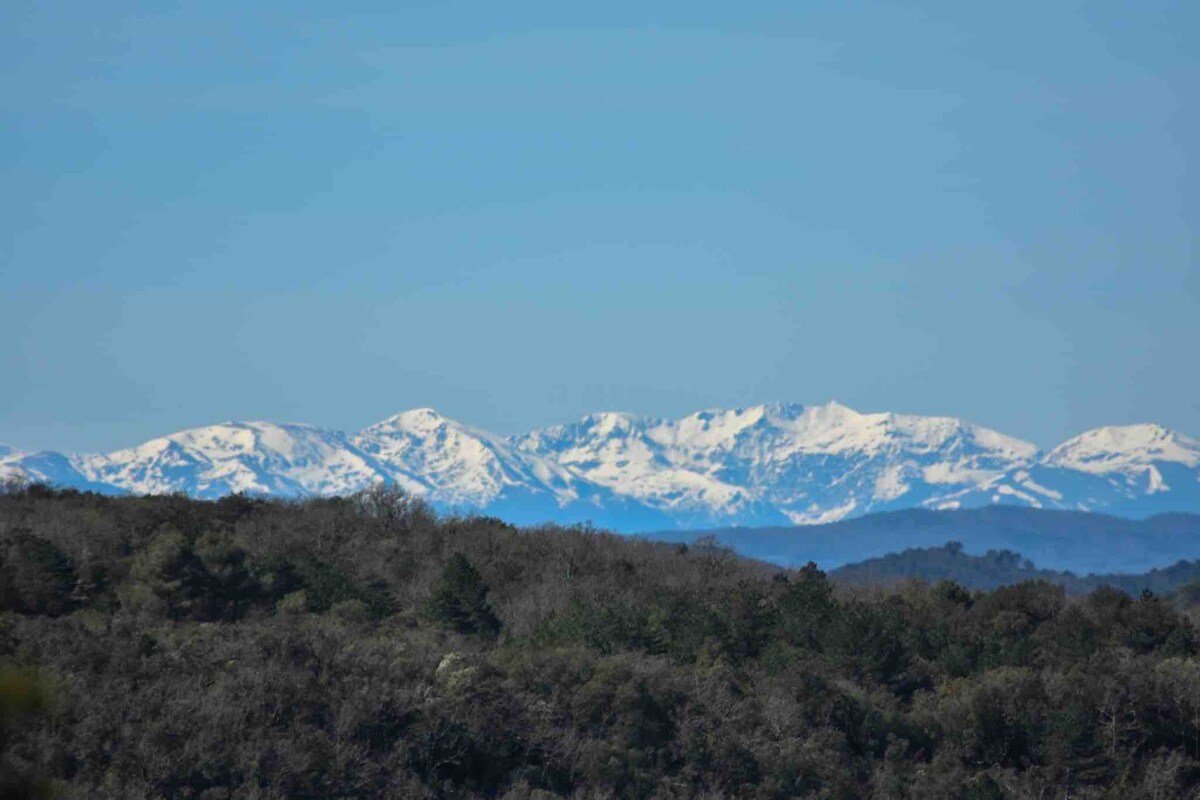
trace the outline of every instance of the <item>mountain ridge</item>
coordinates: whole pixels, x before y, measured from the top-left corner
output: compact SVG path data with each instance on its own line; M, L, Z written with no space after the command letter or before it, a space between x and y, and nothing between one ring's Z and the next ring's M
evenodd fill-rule
M915 579L928 582L951 581L968 588L987 591L1032 580L1044 581L1062 586L1069 594L1083 595L1104 587L1116 588L1137 598L1145 589L1157 595L1167 595L1200 582L1200 561L1180 559L1167 565L1140 572L1112 572L1077 574L1073 571L1049 569L1040 566L1020 553L1005 549L992 549L976 554L966 552L962 543L951 541L939 547L909 548L837 567L827 573L833 581L853 585L879 587Z
M237 492L286 497L347 494L379 482L396 485L443 508L503 515L518 523L587 521L616 530L817 524L904 508L950 509L1002 505L1095 511L1135 518L1166 512L1200 512L1200 440L1153 424L1102 427L1082 433L1046 451L1020 439L955 417L861 412L834 402L813 406L779 402L733 409L709 408L674 420L612 411L589 414L575 421L504 437L454 420L426 407L400 412L352 434L300 423L232 421L177 432L107 454L24 453L0 448L0 477L106 492L144 494L183 492L202 498Z
M792 526L690 530L665 529L644 534L651 540L690 545L699 539L712 539L744 556L795 569L811 560L828 570L910 548L939 548L949 541L960 542L971 552L1014 550L1045 568L1085 574L1145 572L1186 559L1200 560L1200 513L1165 513L1134 520L1103 513L1055 509L1036 509L1013 505L992 505L966 509L942 510L911 508L873 513L817 526Z

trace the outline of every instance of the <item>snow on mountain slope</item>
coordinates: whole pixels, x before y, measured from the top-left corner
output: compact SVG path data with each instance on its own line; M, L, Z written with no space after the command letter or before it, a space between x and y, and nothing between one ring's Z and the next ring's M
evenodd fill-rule
M647 530L674 523L673 518L628 496L622 496L552 460L515 447L512 439L500 437L444 417L431 409L418 409L398 414L364 430L353 438L354 444L381 464L387 479L392 465L400 467L421 484L420 492L439 507L455 510L479 510L518 524L535 524L552 521L568 524L589 522L616 530Z
M28 473L16 463L25 455L8 445L0 442L0 483L11 481L23 481L28 480Z
M103 482L97 482L90 479L79 470L73 458L58 453L45 451L28 454L14 452L0 460L0 480L14 480L24 483L37 483L74 488L83 491L93 491L101 493L121 493L121 489Z
M1048 453L1043 463L1047 466L1059 467L1101 475L1116 473L1125 474L1144 472L1157 462L1178 463L1192 469L1200 466L1200 440L1184 436L1154 424L1104 427L1088 431L1061 444Z
M904 499L904 505L928 502L961 487L977 488L1000 478L1006 471L1030 461L1037 453L1035 446L954 419L886 414L862 414L836 403L811 407L789 404L761 405L743 409L702 411L678 421L656 420L613 413L588 416L575 425L554 427L520 437L518 447L551 458L592 480L654 505L719 520L773 514L798 523L823 522L890 506Z
M236 492L289 496L341 494L357 491L380 479L378 466L367 456L356 449L344 435L307 425L260 422L230 422L178 432L134 447L104 455L82 455L73 459L75 466L87 479L141 495L183 491L198 497L214 497ZM397 473L397 483L405 483Z
M1079 435L1051 450L1029 476L1056 494L1055 504L1061 507L1100 511L1134 517L1142 517L1157 513L1200 510L1200 440L1151 424L1097 428Z
M394 465L420 482L424 490L445 503L483 508L509 490L544 492L563 505L578 499L574 476L564 468L531 454L517 453L505 439L446 418L431 409L425 408L400 413L367 428L353 438L355 445L373 457L387 471Z
M671 423L607 411L587 416L575 424L548 428L515 438L515 445L522 453L533 454L560 465L591 482L606 487L620 495L635 498L661 509L687 513L702 508L719 515L745 511L754 498L745 488L734 486L678 460L655 437Z
M1102 428L1079 435L1043 455L1033 445L954 418L858 412L834 402L818 406L771 404L731 410L711 409L671 421L608 411L517 436L502 437L453 421L428 408L403 412L351 435L304 425L238 421L184 431L106 455L25 454L0 448L0 478L15 477L98 491L148 493L181 491L206 498L234 492L287 496L345 494L383 480L425 497L442 509L481 511L523 524L552 520L568 523L589 521L618 530L826 522L871 512L913 507L954 508L1001 504L1100 511L1133 517L1168 511L1200 511L1200 441L1153 425Z

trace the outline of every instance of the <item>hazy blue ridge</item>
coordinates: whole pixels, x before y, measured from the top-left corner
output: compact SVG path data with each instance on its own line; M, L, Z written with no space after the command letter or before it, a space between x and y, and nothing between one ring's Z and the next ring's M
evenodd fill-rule
M811 560L826 570L911 548L937 548L952 540L963 544L965 552L982 555L990 550L1013 550L1045 569L1090 573L1137 573L1167 566L1178 560L1200 558L1200 514L1163 514L1139 521L1093 513L1028 509L1012 506L991 506L975 509L936 511L913 509L882 513L822 525L760 528L726 528L703 531L664 530L648 534L649 539L688 543L708 534L743 555L786 566L800 566Z
M1169 595L1185 587L1200 586L1200 560L1179 560L1169 566L1140 573L1129 572L1076 574L1070 571L1045 569L1012 550L989 550L981 555L967 554L960 542L950 542L941 547L913 548L839 567L829 573L831 578L843 584L878 587L916 579L932 583L952 581L968 588L986 591L1031 580L1044 581L1059 585L1072 594L1086 594L1102 587L1113 587L1134 596L1148 592L1158 595Z

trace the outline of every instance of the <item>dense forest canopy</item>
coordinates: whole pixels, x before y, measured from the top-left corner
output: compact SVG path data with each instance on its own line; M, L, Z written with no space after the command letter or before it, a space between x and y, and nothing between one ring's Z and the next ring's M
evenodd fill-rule
M1200 663L1191 613L1150 592L1135 597L1110 587L1072 598L1059 586L1035 580L980 593L948 580L869 589L834 585L814 564L789 571L738 558L712 542L673 545L621 538L581 527L517 529L493 518L436 517L422 502L383 489L350 498L283 503L234 496L207 503L180 497L116 498L30 487L0 496L0 790L4 795L103 798L772 798L1195 798L1200 786Z

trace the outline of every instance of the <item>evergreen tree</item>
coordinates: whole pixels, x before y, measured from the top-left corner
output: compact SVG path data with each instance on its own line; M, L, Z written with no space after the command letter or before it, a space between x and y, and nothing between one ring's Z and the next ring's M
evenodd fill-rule
M6 550L0 550L0 607L35 614L61 614L70 610L73 605L70 596L77 579L75 566L71 558L45 539L23 532L18 532Z
M455 553L445 565L440 579L426 605L426 613L429 618L462 633L480 633L492 636L499 634L501 624L487 600L488 587L477 570L463 554Z

